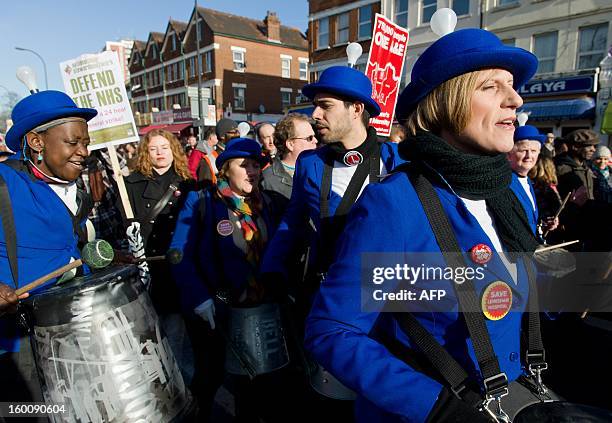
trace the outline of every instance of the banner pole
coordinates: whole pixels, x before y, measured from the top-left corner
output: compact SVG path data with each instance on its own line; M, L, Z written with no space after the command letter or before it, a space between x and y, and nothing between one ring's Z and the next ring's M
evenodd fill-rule
M125 212L126 218L128 221L134 218L133 211L129 199L121 171L116 151L114 145L110 144L107 147L109 154L113 171L117 183L122 204Z

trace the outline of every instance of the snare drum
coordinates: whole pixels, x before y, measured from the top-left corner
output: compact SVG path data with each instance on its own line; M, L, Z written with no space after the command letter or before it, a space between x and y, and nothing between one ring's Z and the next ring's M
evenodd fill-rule
M50 404L64 404L66 412L52 415L53 421L72 422L157 422L182 421L192 410L192 401L165 335L160 329L159 321L148 294L138 278L137 266L122 266L108 268L54 287L25 301L35 359L45 400Z

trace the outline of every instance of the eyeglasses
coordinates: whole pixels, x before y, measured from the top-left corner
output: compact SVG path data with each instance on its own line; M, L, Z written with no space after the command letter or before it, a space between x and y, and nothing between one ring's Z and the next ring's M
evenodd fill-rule
M310 143L315 142L317 141L315 135L310 135L306 137L293 137L288 139L298 139L305 140L305 141Z

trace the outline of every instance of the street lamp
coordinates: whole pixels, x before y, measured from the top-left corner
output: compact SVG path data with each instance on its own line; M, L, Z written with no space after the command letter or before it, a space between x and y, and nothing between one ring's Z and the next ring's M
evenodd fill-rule
M48 89L48 79L46 63L40 54L30 49L15 46L15 49L21 51L25 51L30 52L37 56L41 61L42 62L45 76L45 86L47 91Z

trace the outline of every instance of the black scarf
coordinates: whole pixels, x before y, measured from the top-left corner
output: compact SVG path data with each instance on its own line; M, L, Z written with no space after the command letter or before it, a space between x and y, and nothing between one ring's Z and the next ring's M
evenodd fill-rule
M438 172L459 196L475 200L485 200L487 205L493 216L499 238L509 252L533 252L539 244L532 231L525 211L514 193L509 189L513 173L505 154L487 156L465 153L452 146L442 139L428 132L420 132L399 144L399 156L410 161L430 180L438 180Z

